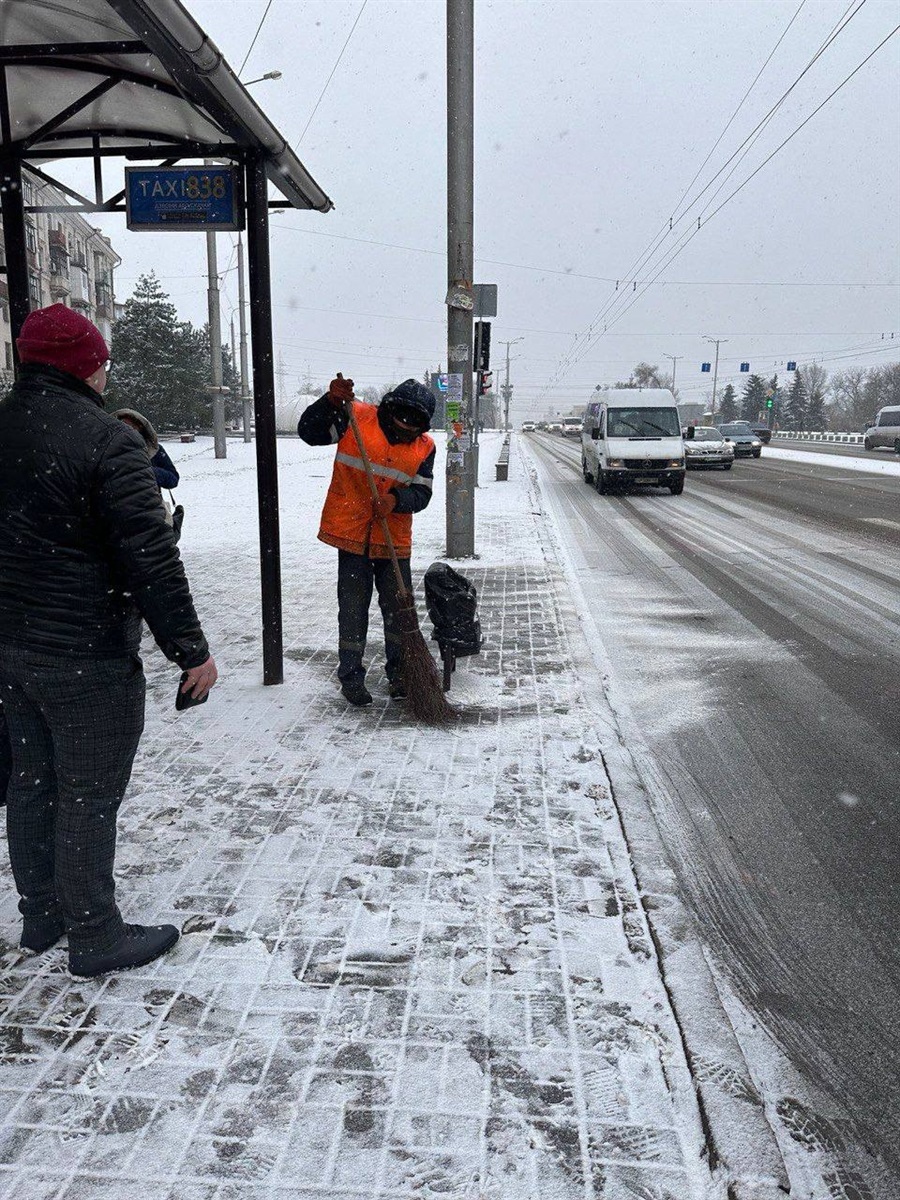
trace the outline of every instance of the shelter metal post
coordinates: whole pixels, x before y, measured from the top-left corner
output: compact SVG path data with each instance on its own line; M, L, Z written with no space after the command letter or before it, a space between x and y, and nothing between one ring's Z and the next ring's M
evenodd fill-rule
M252 352L261 572L264 684L271 685L283 683L283 644L275 401L268 211L268 185L264 162L259 155L248 155L246 170L248 268L251 297L250 312Z
M0 209L2 213L6 267L6 278L8 289L12 343L16 354L16 339L30 310L27 253L21 162L17 158L3 157L0 161Z

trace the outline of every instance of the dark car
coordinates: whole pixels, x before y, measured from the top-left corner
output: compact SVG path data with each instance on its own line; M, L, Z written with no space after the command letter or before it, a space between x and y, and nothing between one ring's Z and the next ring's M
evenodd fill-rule
M761 454L762 442L753 430L748 422L736 422L717 426L725 439L733 445L735 457L751 457L759 458Z
M773 435L773 431L769 426L759 423L751 423L750 428L754 434L758 437L763 444L769 444Z

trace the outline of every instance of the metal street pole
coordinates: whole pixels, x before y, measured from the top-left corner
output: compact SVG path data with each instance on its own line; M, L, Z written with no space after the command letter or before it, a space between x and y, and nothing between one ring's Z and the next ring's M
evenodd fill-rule
M242 237L239 233L237 246L238 287L239 309L240 361L241 394L244 443L252 441L251 425L252 421L252 411L248 377L248 358L244 269L244 250Z
M713 387L711 414L712 421L714 421L716 410L717 384L717 377L719 357L719 348L721 343L726 343L729 339L715 339L711 337L705 336L704 340L714 343L716 347Z
M675 390L676 368L677 362L682 356L676 356L665 354L663 356L670 359L673 365L672 378L672 385L671 389L674 399L675 397Z
M447 556L453 559L475 555L474 516L475 455L472 443L474 430L472 394L472 317L474 170L474 0L447 0L447 176L448 316L448 399L451 382L458 398L461 435L457 435L451 420L447 420L448 447L446 471L447 506L446 519Z
M509 349L512 344L517 344L525 339L521 337L519 338L505 341L500 343L505 345L506 349L505 364L504 409L504 429L507 433L510 429L509 416L509 410L512 391L510 383L510 358Z
M211 365L211 384L209 390L212 397L213 425L215 452L216 459L225 459L227 452L226 443L222 359L220 300L218 281L216 242L216 235L212 232L206 232L208 276L208 313Z

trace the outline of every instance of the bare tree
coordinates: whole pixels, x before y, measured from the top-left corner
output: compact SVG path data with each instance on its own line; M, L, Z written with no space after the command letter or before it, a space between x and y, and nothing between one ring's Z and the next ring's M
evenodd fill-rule
M832 374L829 388L830 402L827 407L828 420L831 428L840 431L860 432L874 414L874 410L869 412L869 402L865 388L867 373L865 369L856 367Z

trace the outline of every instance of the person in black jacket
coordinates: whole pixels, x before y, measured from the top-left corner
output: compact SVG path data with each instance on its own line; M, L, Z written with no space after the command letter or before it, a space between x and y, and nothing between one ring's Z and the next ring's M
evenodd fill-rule
M109 354L99 330L86 318L60 304L28 315L16 344L22 364L18 379L0 405L0 687L12 748L12 773L7 800L7 828L10 858L23 920L21 947L41 953L67 933L71 973L85 977L146 963L168 950L179 937L176 927L125 924L117 906L113 874L117 815L143 728L145 685L139 651L142 616L164 654L188 673L183 689L201 697L218 678L143 443L137 433L102 410Z
M151 422L142 414L132 409L124 408L115 411L112 415L136 430L143 439L160 492L160 500L165 510L167 523L174 529L176 543L180 537L183 509L179 506L180 517L177 521L175 512L162 496L162 489L170 490L178 486L180 479L177 469L165 450L160 444L157 434Z

